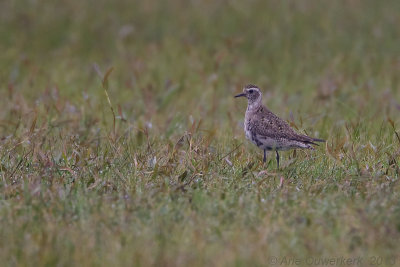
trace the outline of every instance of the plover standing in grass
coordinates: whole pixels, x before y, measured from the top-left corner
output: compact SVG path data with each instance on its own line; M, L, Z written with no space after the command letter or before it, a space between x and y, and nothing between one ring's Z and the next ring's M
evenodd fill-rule
M296 132L289 126L287 122L283 120L274 114L262 104L262 94L259 88L254 85L250 84L245 86L242 93L235 96L236 97L246 97L248 100L248 104L245 116L244 129L247 140L248 139L264 151L263 162L266 162L266 151L276 151L277 166L279 170L279 150L286 150L299 148L304 149L314 149L312 145L318 145L314 142L324 142L324 140L307 136Z

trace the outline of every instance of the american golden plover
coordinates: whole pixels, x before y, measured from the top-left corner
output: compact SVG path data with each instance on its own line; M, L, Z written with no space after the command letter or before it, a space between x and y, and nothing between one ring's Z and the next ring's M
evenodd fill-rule
M246 97L248 100L248 106L245 114L244 129L247 140L248 139L264 151L263 162L266 162L266 151L276 151L277 166L279 170L279 150L286 150L299 148L304 149L314 149L312 145L318 145L314 142L324 142L324 140L310 137L302 134L296 133L288 124L288 123L277 116L268 109L262 104L262 94L259 88L254 85L250 84L245 86L242 93L235 96L236 97Z

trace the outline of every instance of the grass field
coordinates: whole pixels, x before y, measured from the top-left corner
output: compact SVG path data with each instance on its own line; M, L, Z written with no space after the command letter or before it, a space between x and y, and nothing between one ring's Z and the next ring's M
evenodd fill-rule
M0 1L0 266L214 266L323 266L326 259L355 260L345 266L400 266L400 212L400 1L393 1L122 1L57 1L10 0ZM245 140L242 126L246 104L246 100L233 98L249 82L262 87L265 104L300 132L328 140L314 151L290 151L281 153L281 169L277 170L273 154L262 165L262 152Z

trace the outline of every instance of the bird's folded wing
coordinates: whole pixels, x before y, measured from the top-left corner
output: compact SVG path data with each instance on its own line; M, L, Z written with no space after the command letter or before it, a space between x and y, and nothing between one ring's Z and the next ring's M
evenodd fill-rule
M258 136L267 138L278 139L283 139L290 140L307 143L311 144L315 144L313 138L297 133L290 127L288 123L280 118L273 114L269 114L269 117L264 116L255 121L254 126L254 131Z

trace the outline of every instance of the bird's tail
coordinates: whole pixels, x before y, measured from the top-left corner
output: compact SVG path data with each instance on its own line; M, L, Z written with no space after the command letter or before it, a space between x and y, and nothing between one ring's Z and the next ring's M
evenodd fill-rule
M310 137L305 135L299 135L298 138L299 136L299 141L304 142L306 144L314 145L318 146L319 145L315 142L325 142L325 140L317 138Z
M317 142L325 142L327 141L323 139L313 138L312 137L312 141Z

